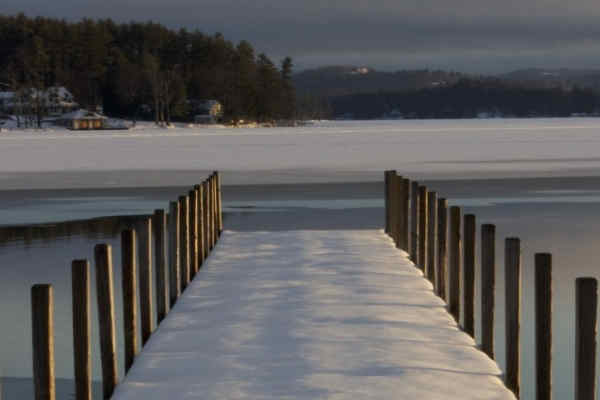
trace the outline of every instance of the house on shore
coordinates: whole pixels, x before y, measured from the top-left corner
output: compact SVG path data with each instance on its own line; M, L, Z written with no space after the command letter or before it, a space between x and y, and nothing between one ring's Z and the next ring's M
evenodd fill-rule
M17 91L6 91L0 92L0 114L14 114L27 113L35 107L41 107L46 115L56 116L76 110L79 106L74 100L73 96L67 88L60 86L54 86L43 90L39 90L32 88L27 88Z
M107 128L107 117L95 112L81 109L76 111L62 115L59 121L61 125L73 130L101 130Z

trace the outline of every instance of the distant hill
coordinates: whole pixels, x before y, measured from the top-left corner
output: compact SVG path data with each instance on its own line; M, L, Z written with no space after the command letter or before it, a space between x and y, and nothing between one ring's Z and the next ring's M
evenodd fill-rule
M517 70L497 76L501 79L514 82L527 83L534 86L541 87L554 87L571 88L577 86L583 88L587 88L600 90L600 70L586 69L545 69L534 68L530 69L525 69Z
M346 66L329 66L295 73L292 80L298 94L298 113L306 119L329 118L367 119L378 118L472 118L486 116L504 116L523 117L546 116L597 115L600 111L600 70L548 69L524 69L494 76L475 76L454 72L423 70L407 70L392 72L378 71L368 67Z
M293 76L293 82L299 96L308 95L322 97L331 97L362 93L374 93L384 91L391 91L395 92L416 90L426 88L445 86L454 84L465 75L453 72L422 70L405 70L393 72L378 71L370 67L348 66L328 66L319 68L301 71Z

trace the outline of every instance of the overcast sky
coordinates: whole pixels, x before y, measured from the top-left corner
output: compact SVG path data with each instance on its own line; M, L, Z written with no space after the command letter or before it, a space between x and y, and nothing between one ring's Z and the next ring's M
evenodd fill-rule
M298 69L323 65L364 65L386 70L421 68L438 68L480 73L494 73L529 67L568 68L600 68L600 0L312 0L27 0L2 0L0 12L7 14L22 12L32 16L40 15L76 19L83 17L109 17L119 21L140 21L153 20L174 28L185 27L211 33L218 31L233 41L248 40L259 50L276 60L288 55L292 56Z

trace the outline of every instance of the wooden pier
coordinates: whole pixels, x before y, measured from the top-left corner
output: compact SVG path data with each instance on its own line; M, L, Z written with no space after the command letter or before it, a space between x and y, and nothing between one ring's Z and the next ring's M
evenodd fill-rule
M479 350L472 338L461 330L445 308L445 304L433 291L433 287L402 251L380 230L349 231L224 232L218 248L147 343L124 380L117 386L113 399L306 399L330 398L341 399L515 399L504 385L496 363Z
M391 399L519 399L520 387L520 324L535 323L537 399L551 399L552 311L551 254L536 254L535 288L521 287L521 243L518 237L504 238L505 265L500 268L495 263L496 245L495 226L486 223L480 227L481 239L477 240L477 218L456 206L448 207L447 199L424 186L386 170L385 177L385 230L337 231L241 232L223 231L220 179L217 173L170 203L168 218L162 209L134 229L122 232L124 332L115 332L113 263L110 245L96 245L95 260L104 398L124 399L255 398L267 399L362 398ZM596 385L597 282L591 278L576 279L575 400L595 399ZM33 350L36 399L54 399L53 296L51 285L37 285L32 288ZM91 399L89 261L73 261L73 317L76 399ZM495 273L505 274L506 371L501 372L495 362L494 320L496 300ZM523 291L535 290L535 321L521 321L521 298ZM124 335L126 379L119 383L114 336ZM474 297L478 263L481 269L481 300ZM479 319L482 325L480 347L475 341L474 325ZM151 276L155 276L159 293L152 294ZM481 244L481 263L476 261L476 245ZM481 301L481 315L475 315L475 302ZM137 326L139 301L142 326ZM156 255L152 264L152 236ZM158 309L151 307L155 296Z

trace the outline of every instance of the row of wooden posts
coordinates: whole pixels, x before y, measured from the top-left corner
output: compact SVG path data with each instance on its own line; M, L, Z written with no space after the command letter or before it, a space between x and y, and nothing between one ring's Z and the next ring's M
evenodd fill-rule
M474 338L475 334L476 215L468 214L461 217L461 208L457 206L448 207L448 199L438 198L437 193L418 183L397 175L396 171L385 171L386 233L393 239L399 249L406 251L414 263L432 283L435 291L448 305L448 310L459 324L462 310L462 329ZM595 400L596 386L596 349L597 281L593 278L577 278L576 283L576 302L575 400ZM552 254L540 253L535 255L535 314L536 400L551 400L552 300ZM521 250L519 238L505 238L505 296L506 360L505 383L519 399L520 379L521 267ZM481 349L494 360L495 278L496 273L495 256L496 248L495 225L483 224L481 231Z
M223 228L221 187L219 172L214 172L209 178L170 204L168 218L163 209L156 210L152 216L143 217L136 230L130 229L123 231L121 237L123 304L125 357L125 373L130 369L139 350L137 318L138 302L140 310L142 346L146 343L154 329L154 317L158 326L202 265L216 244ZM116 344L112 250L109 244L97 244L94 250L102 373L103 399L110 398L118 382L118 374ZM75 400L91 400L92 396L90 292L90 269L88 260L74 260L72 264L72 294L75 394ZM53 290L50 284L39 284L32 287L31 294L33 350L33 372L36 400L55 400ZM152 281L153 273L156 281L156 313L153 309ZM152 259L152 240L154 236L155 255L153 272Z

